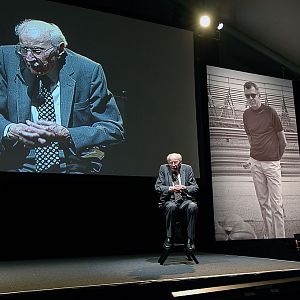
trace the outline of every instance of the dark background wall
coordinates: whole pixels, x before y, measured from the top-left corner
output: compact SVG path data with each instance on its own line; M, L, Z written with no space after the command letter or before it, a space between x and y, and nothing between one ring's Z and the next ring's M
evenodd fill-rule
M25 258L118 255L140 253L160 252L164 236L164 221L163 216L157 207L157 196L154 191L156 177L132 176L90 176L55 174L24 174L0 173L2 186L0 228L2 229L1 240L0 259L18 259ZM194 37L196 106L200 179L197 179L201 191L198 196L199 217L196 246L199 251L208 251L287 259L294 257L293 241L289 239L273 240L214 242L214 230L212 196L207 101L206 80L206 65L210 65L295 80L295 99L296 113L299 117L299 87L298 80L299 76L267 55L250 46L244 41L225 31L219 36L202 36L195 32ZM160 18L147 18L146 10L151 7L132 7L131 12L119 3L114 6L106 1L93 1L78 1L74 4L129 16L170 25L181 26L179 16L175 14L164 20ZM155 5L150 8L156 10Z

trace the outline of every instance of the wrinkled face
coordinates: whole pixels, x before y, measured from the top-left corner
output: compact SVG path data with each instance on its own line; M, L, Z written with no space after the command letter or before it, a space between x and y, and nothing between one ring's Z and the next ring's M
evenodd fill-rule
M18 52L23 58L25 62L27 67L33 74L38 75L42 75L46 74L50 71L56 66L58 59L58 52L57 48L52 45L49 38L49 35L40 31L36 29L37 30L24 30L20 36L20 42L18 48Z
M245 96L248 102L248 103L253 110L255 110L259 109L261 105L259 92L253 86L249 89L246 89L244 90Z
M181 164L181 158L179 156L175 155L174 156L170 156L168 160L168 164L170 167L172 171L177 172L178 172Z

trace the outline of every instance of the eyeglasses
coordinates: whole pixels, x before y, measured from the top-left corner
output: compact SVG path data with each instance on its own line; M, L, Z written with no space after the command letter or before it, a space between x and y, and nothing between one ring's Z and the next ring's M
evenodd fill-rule
M31 48L23 46L19 44L17 46L16 44L16 49L17 53L23 56L26 56L29 50L31 54L36 57L36 56L40 56L44 55L47 51L55 47L56 46L53 46L47 49L37 48Z
M250 93L252 94L245 94L246 99L250 99L250 95L252 99L253 99L258 95L254 93Z

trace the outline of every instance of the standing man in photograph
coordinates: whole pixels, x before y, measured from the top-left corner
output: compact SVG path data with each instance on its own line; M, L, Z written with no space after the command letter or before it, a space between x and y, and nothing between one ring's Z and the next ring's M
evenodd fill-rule
M284 153L287 143L280 119L276 111L271 107L261 103L259 88L256 83L249 81L244 84L244 93L250 107L245 110L243 114L243 118L244 128L250 144L250 164L244 164L245 169L251 167L251 172L255 188L256 194L261 210L264 226L265 238L285 238L284 212L283 207L281 176L281 168L280 161Z
M52 173L100 173L104 149L112 145L118 144L124 140L123 122L114 98L112 94L108 89L105 75L101 65L88 58L67 49L67 40L58 26L54 24L39 20L26 19L15 26L15 32L19 40L18 45L10 45L0 46L0 171Z

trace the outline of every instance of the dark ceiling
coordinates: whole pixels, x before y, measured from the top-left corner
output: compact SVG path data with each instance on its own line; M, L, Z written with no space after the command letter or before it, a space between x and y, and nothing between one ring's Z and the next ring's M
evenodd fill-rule
M224 21L224 30L228 29L232 30L242 38L246 38L250 45L256 45L281 63L293 69L300 75L300 39L298 34L299 26L300 0L253 0L249 1L233 0L153 0L73 0L73 4L89 8L97 9L118 14L186 29L195 30L197 26L197 18L202 10L206 10L211 12L220 19ZM68 2L63 0L55 0L58 2Z

